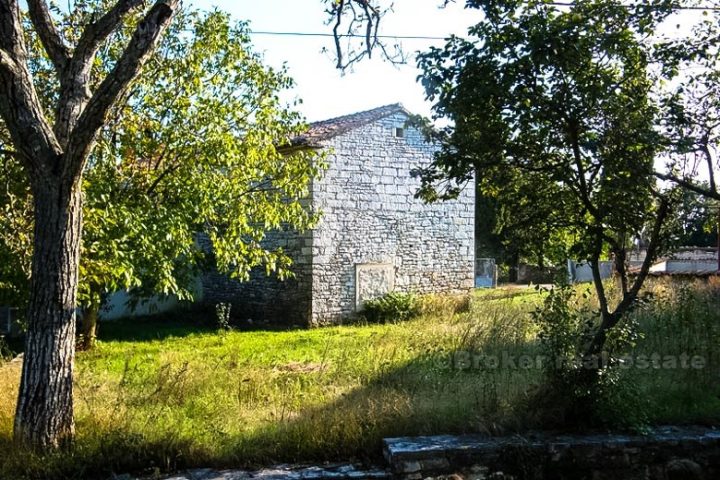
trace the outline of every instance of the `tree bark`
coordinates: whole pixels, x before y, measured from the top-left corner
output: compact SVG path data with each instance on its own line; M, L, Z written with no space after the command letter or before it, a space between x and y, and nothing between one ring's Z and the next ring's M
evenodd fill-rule
M510 259L509 282L512 283L517 283L519 278L519 268L520 256L518 251L514 251L511 255Z
M35 178L33 184L35 219L33 263L30 301L27 317L29 321L20 389L15 421L15 439L38 448L54 448L71 439L74 433L73 404L73 376L75 351L76 303L82 220L80 181L64 182Z
M97 137L113 107L121 98L152 52L180 6L180 0L157 0L137 25L134 33L111 73L106 76L93 93L89 91L88 76L98 48L111 33L121 26L127 13L146 4L140 0L118 0L106 14L86 27L72 55L58 32L45 0L28 0L29 13L35 28L53 63L61 88L54 128L48 122L37 94L28 65L19 0L0 0L0 114L12 138L13 145L28 169L33 192L35 212L34 248L25 357L15 420L15 438L40 450L55 447L73 438L73 368L75 351L76 307L82 221L81 176Z
M583 358L587 360L600 359L607 340L608 333L616 326L633 307L638 298L641 289L664 241L662 229L671 210L668 198L661 198L657 215L650 236L650 240L647 250L647 254L631 288L627 289L627 285L623 286L622 299L612 312L610 310L599 267L599 261L602 244L602 237L598 235L594 258L590 261L596 291L600 305L601 323L584 351ZM626 259L626 252L622 252L622 257Z

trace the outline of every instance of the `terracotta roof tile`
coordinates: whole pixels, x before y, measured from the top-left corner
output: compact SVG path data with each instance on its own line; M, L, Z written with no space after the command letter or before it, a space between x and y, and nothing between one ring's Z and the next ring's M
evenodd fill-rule
M376 121L399 112L410 114L401 104L397 103L369 110L343 116L312 123L307 133L297 138L293 143L297 146L318 146L321 141L330 139L334 137Z

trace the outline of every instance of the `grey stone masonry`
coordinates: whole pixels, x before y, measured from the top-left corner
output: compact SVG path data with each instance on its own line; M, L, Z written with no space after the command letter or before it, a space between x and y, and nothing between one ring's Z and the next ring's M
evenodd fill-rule
M409 116L403 111L399 110L392 114L327 140L322 144L332 152L329 169L313 190L314 207L322 212L322 221L313 234L312 297L312 324L334 323L360 310L364 299L384 293L382 286L364 285L362 281L377 282L380 275L363 274L365 270L385 271L386 291L426 293L467 291L474 286L474 188L466 188L458 200L427 205L414 197L421 182L410 174L413 169L428 165L432 160L435 147L427 143L419 131L404 126ZM403 136L397 138L395 129L403 129ZM363 290L370 290L370 295L363 297Z
M440 293L464 293L474 287L474 189L472 185L465 189L457 200L428 204L414 197L421 183L411 172L432 162L436 146L429 144L418 130L405 126L410 114L399 104L380 108L314 124L308 133L296 142L299 147L323 149L328 153L328 168L321 179L314 181L309 201L314 210L321 213L321 221L313 231L298 236L291 233L273 234L268 238L269 248L279 241L295 262L295 279L285 282L269 279L260 271L246 284L230 281L217 274L206 276L204 287L205 302L230 301L235 311L259 320L281 321L311 325L337 324L361 311L365 301L389 292Z
M210 306L220 303L231 303L231 317L236 320L246 321L251 320L267 321L281 324L306 326L309 321L311 309L311 292L309 287L312 283L312 259L310 254L304 253L311 244L311 232L301 233L289 231L269 232L265 241L268 248L282 247L293 262L293 278L282 281L275 276L268 276L263 268L253 269L249 282L241 282L215 270L206 273L202 280L203 287L202 302ZM205 249L211 250L208 238L203 238Z
M661 427L646 436L609 434L587 435L554 435L539 433L496 438L472 435L393 438L384 440L384 455L395 477L402 480L421 480L437 475L464 473L460 478L520 480L619 480L695 480L720 478L720 431L705 427Z
M209 469L195 470L166 478L165 480L249 480L253 479L260 480L391 480L392 476L386 471L382 469L368 469L348 464L346 465L300 466L283 465L257 471L214 471ZM131 476L126 480L134 480Z

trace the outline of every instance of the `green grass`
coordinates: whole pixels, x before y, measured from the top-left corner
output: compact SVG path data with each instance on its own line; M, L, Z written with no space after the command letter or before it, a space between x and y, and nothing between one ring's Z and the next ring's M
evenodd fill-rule
M467 351L500 358L540 354L529 312L542 302L542 294L531 290L477 292L468 308L467 301L438 297L425 301L424 316L399 324L349 326L295 331L218 331L179 321L129 321L103 325L97 349L78 354L76 382L77 441L71 450L40 458L12 445L12 419L20 372L17 364L0 366L0 478L83 478L106 477L112 472L153 472L196 466L241 467L280 462L338 460L378 460L383 436L476 432L496 434L543 427L542 416L532 408L533 395L543 383L542 372L535 368L457 368L451 364ZM655 302L638 311L634 317L643 336L633 352L690 352L708 358L708 368L696 371L636 369L625 374L625 380L639 386L638 402L647 407L649 423L686 422L712 422L720 420L720 403L718 399L720 287L698 287L680 292L659 285Z

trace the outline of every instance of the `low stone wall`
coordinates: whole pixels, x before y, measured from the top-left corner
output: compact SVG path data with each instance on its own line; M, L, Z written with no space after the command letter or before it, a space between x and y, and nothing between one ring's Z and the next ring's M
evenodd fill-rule
M425 479L434 475L453 475L439 478L540 480L550 479L559 480L708 480L720 478L720 430L695 427L679 428L665 427L648 436L602 435L578 436L566 435L552 436L541 434L499 438L475 436L444 436L386 439L384 443L384 453L396 478L409 480Z

